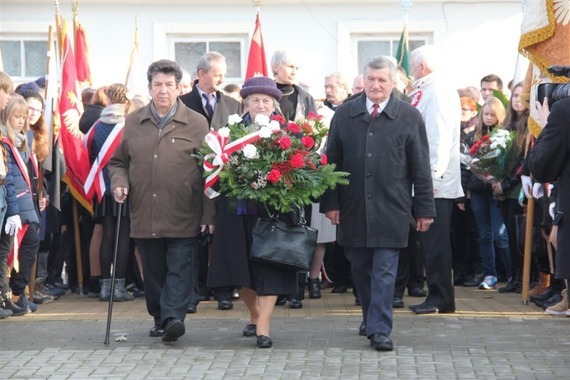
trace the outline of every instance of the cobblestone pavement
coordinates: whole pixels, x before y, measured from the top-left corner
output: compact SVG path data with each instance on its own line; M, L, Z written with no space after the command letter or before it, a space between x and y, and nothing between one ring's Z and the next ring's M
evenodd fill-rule
M254 338L242 337L241 332L247 321L247 311L239 299L232 311L218 311L216 302L204 302L199 305L197 314L189 315L186 321L187 334L174 345L165 346L160 339L147 336L153 322L146 313L144 300L115 304L110 345L103 345L106 322L107 304L84 296L68 295L51 304L41 305L36 313L0 320L0 379L236 379L240 378L271 379L503 379L550 379L570 377L570 318L552 318L533 305L522 305L518 295L456 287L457 313L427 316L415 316L407 309L396 309L393 339L395 347L393 352L379 353L371 349L366 338L358 336L361 314L351 294L331 294L330 290L323 290L323 299L305 300L303 309L296 310L276 306L271 333L274 343L273 349L257 349ZM421 299L405 297L406 305L420 303ZM127 342L116 342L115 338L127 334Z

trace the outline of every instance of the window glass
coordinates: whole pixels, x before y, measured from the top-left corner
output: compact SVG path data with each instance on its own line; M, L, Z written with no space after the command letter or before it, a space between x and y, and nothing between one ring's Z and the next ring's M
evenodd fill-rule
M4 72L11 76L21 76L22 74L21 49L21 45L20 41L0 41L0 48L2 52L2 58L3 68Z
M43 41L24 41L25 72L23 76L30 77L36 77L41 76L46 74L47 68L47 42Z

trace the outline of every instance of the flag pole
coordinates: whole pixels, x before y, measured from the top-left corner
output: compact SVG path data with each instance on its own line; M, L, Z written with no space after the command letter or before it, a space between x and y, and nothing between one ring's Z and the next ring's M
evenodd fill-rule
M129 78L131 73L133 62L136 53L136 49L137 51L139 47L138 32L138 17L139 16L135 15L135 32L134 45L132 50L131 51L129 59L128 68L125 80L125 85L128 85Z

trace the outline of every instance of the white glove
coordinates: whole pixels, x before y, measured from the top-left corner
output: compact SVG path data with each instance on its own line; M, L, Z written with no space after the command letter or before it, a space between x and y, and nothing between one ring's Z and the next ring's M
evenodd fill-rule
M555 213L555 209L556 203L554 202L552 203L550 203L549 208L549 213L552 219L554 219Z
M541 183L535 182L532 188L532 192L535 199L539 199L543 197L544 195L544 188Z
M525 175L522 175L521 177L522 189L527 199L530 199L531 197L531 192L533 185L532 186L532 181L530 177Z
M21 220L19 215L15 215L8 217L6 220L5 230L6 234L11 235L15 235L22 227L22 225Z

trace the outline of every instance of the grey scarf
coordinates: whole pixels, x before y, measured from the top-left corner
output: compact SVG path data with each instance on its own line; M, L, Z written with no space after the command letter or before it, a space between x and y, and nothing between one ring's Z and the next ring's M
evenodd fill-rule
M178 104L178 102L175 102L175 103L167 113L164 117L160 117L155 107L154 102L151 102L151 112L156 123L157 123L159 130L162 130L165 125L171 120L173 116L176 112Z

